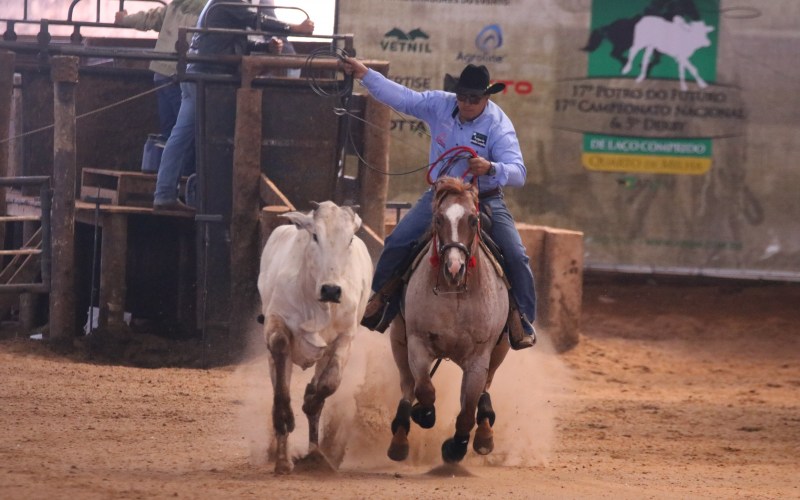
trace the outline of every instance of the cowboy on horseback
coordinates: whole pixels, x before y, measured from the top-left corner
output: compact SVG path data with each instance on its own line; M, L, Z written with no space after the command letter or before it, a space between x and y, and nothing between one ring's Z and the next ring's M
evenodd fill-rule
M392 81L349 56L342 64L342 71L359 79L375 99L397 110L425 121L431 130L431 137L429 181L444 176L471 176L478 185L480 202L492 221L489 234L504 255L506 273L511 286L510 294L512 305L519 313L509 316L509 341L515 350L534 346L537 338L532 323L535 318L535 294L533 276L526 251L504 199L503 186L524 186L526 170L515 130L510 120L498 105L490 101L490 95L503 91L504 83L490 84L489 70L484 66L467 65L457 80L448 74L445 82L451 91L433 91L417 92ZM361 324L382 333L399 311L403 274L410 264L431 224L433 189L424 193L387 238L375 271L372 284L373 295L368 304ZM472 148L477 154L467 160L443 163L438 160L443 153L460 146Z

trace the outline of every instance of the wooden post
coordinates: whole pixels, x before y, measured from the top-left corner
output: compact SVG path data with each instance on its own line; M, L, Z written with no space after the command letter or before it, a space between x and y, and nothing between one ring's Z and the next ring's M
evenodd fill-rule
M237 104L235 128L232 187L233 191L230 228L231 238L230 268L231 272L231 302L229 339L232 341L231 350L241 349L244 345L247 324L252 315L257 299L257 279L259 264L259 227L261 170L262 100L262 90L250 88L239 88L237 92Z
M373 168L368 168L363 165L359 165L360 193L359 203L362 208L359 212L365 225L369 227L379 238L384 238L384 216L388 187L389 157L389 137L390 109L370 96L366 100L364 121L377 126L367 126L364 130L364 160Z
M126 214L114 213L103 213L101 250L99 312L98 325L99 329L119 329L123 324L127 289L126 284L127 248L128 223Z
M78 79L78 58L73 56L56 56L52 58L51 76L54 86L54 156L53 185L54 189L52 209L52 268L50 302L50 337L54 340L68 340L75 336L76 331L75 290L75 207L76 175L76 131L75 127L76 107L75 90Z
M565 352L578 344L579 338L582 300L583 234L579 232L552 228L548 228L544 243L543 261L545 265L541 279L543 292L538 299L545 313L542 317L536 319L542 324L545 333L551 340L557 352Z
M575 346L579 340L582 297L583 234L579 232L522 223L517 223L517 227L529 257L536 285L537 313L535 325L541 336L547 336L557 352L564 352Z
M9 144L8 140L10 133L11 112L12 106L15 56L13 52L0 51L0 140L4 141L0 143L0 177L8 177L10 171ZM0 189L0 215L5 215L5 189ZM0 242L5 241L5 224L0 224Z

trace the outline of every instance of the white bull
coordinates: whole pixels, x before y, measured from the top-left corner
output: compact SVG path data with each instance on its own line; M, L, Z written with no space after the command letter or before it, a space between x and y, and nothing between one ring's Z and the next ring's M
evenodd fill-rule
M646 49L642 60L640 73L636 80L638 84L645 79L652 54L654 50L673 57L679 66L678 70L681 90L687 90L685 79L686 69L690 72L700 88L704 88L708 85L700 76L696 68L689 59L698 49L712 45L707 34L715 29L701 21L694 21L687 23L681 16L675 16L672 22L656 16L644 16L636 24L634 29L633 44L629 50L627 63L622 71L623 75L631 71L634 59L641 50Z
M273 417L277 446L275 472L285 474L291 472L293 465L288 456L287 447L288 434L294 430L294 418L290 402L290 381L294 363L306 369L315 364L315 374L306 389L302 408L309 421L309 458L316 463L325 457L319 449L319 418L326 398L336 391L342 379L342 372L348 360L350 347L368 300L372 270L372 263L365 245L354 233L360 228L361 220L350 207L340 207L331 202L322 202L310 213L293 212L283 215L294 224L281 226L273 231L262 253L258 283L264 321L264 333L270 356L270 369L274 392Z

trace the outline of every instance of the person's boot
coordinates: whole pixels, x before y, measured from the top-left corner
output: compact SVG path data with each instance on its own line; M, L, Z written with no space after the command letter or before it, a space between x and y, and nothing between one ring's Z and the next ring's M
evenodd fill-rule
M374 293L370 298L368 302L363 316L361 320L361 325L366 327L371 330L374 330L376 325L379 323L384 311L386 305L385 298L382 293Z
M533 326L524 316L514 309L510 309L507 327L508 325L509 341L512 349L519 350L531 347L536 344L536 334Z

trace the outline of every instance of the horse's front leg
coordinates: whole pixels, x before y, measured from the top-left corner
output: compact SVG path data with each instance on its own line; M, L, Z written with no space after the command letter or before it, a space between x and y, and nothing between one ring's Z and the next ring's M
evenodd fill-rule
M270 355L270 368L274 394L273 401L273 424L275 432L276 445L276 457L275 472L279 474L289 474L292 469L292 464L288 456L287 442L289 433L293 432L295 425L294 417L290 402L290 384L292 371L291 352L291 334L282 319L274 315L270 315L265 323L264 332L267 345Z
M326 400L330 396L335 392L341 383L343 371L349 357L350 347L355 331L340 334L337 338L329 347L327 351L315 366L315 375L306 387L302 409L307 416L309 427L309 454L297 466L310 467L318 470L335 471L334 467L319 449L319 426L321 413Z
M475 416L479 399L485 388L488 374L488 366L479 360L472 363L468 363L462 379L461 396L461 411L457 417L454 436L443 443L442 448L442 457L445 462L454 463L461 461L466 453L471 431L475 424L476 420Z
M436 417L435 412L435 388L430 377L430 370L434 359L418 336L410 335L408 339L408 356L409 368L414 379L414 396L418 402L412 406L411 417L421 428L430 428L434 426Z
M390 332L391 347L394 359L399 372L402 397L399 402L395 417L391 423L392 440L386 454L393 460L400 461L407 459L409 451L408 435L410 431L411 414L415 383L409 364L409 358L405 322L401 314L393 322Z
M493 432L492 428L495 420L495 413L493 409L489 392L495 372L505 358L510 346L505 337L504 341L497 344L493 349L491 354L489 368L485 386L478 402L476 422L477 427L473 441L473 449L479 454L486 455L492 452L494 446L493 437Z

